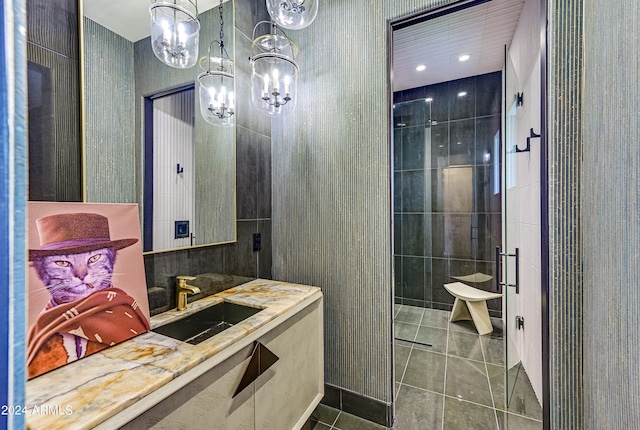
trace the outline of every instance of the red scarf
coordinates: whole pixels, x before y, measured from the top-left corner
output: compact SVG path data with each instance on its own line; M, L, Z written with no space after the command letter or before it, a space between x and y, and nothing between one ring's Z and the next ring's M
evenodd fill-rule
M27 364L31 364L47 342L58 333L67 333L97 344L89 352L85 351L78 358L127 340L150 329L149 321L141 311L135 300L121 289L111 287L93 293L87 297L70 303L62 304L41 313L35 323L30 327L28 337L28 353ZM59 364L38 373L39 374L59 366ZM44 357L40 356L40 362Z

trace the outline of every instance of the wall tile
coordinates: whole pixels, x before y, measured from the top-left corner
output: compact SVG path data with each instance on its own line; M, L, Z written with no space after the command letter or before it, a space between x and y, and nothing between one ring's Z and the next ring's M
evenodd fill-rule
M452 81L448 83L449 115L449 120L453 120L471 118L475 117L475 104L476 100L475 83L475 77L468 78ZM467 92L463 97L458 95L463 92Z
M258 263L258 268L257 277L264 279L273 279L272 270L272 225L271 220L259 220L257 232L261 234L261 251L257 253Z
M472 164L475 159L475 119L466 119L468 120L452 121L450 123L449 154L450 165L467 165Z
M424 300L425 298L424 294L425 290L424 285L425 281L424 272L425 265L424 258L414 257L402 257L402 289L403 297L413 299Z
M396 213L402 212L402 198L403 180L402 182L403 172L398 171L394 171L393 198L394 198L393 205L393 211Z
M425 169L425 130L424 126L414 126L412 127L404 127L402 130L402 162L403 170L420 169Z
M271 218L272 214L272 167L271 138L264 136L258 136L256 144L258 148L257 196L257 215L259 219Z
M501 109L501 93L502 83L501 72L496 72L487 74L476 76L476 116L495 115L500 115Z
M257 219L258 179L258 142L261 138L261 136L243 127L236 126L236 170L244 173L236 177L236 193L237 215L238 219Z
M426 199L425 197L426 189L425 179L425 170L417 170L415 171L408 171L402 172L402 204L401 208L402 212L424 212Z
M402 230L402 255L409 256L425 256L426 252L425 247L425 215L421 214L401 214Z
M497 213L501 212L500 171L496 172L495 166L491 165L484 166L478 165L473 167L473 211L479 213L492 212ZM496 194L496 188L498 192Z
M237 225L238 231L238 239L236 243L229 245L225 247L225 272L232 275L251 277L257 277L257 254L253 252L253 234L257 232L257 221L238 221Z
M431 134L431 168L443 168L449 166L449 126L448 122L440 122L436 125L432 125L430 128Z
M500 154L495 152L495 139L497 134L500 139L499 133L501 128L501 116L499 115L480 118L476 118L476 147L474 161L475 164L483 164L487 163L487 159L486 154L489 154L489 162L492 163L499 162ZM500 144L497 148L501 148Z
M439 123L444 122L449 120L449 110L448 89L448 83L441 83L443 84L438 84L427 87L425 94L425 98L432 98L431 107L431 120Z

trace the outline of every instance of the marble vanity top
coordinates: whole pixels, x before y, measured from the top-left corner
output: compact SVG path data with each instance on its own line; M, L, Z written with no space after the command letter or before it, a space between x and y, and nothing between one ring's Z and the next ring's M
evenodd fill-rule
M261 312L197 345L188 344L153 332L149 332L28 381L26 388L26 415L28 429L90 429L120 412L207 360L213 357L306 300L321 294L317 287L257 279L190 304L186 311L171 310L151 318L152 329L222 301L262 308Z

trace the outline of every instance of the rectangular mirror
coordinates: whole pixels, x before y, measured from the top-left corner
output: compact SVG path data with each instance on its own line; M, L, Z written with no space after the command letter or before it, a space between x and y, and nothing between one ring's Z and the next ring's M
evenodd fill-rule
M198 1L198 16L200 21L199 54L203 68L199 64L190 69L178 69L165 65L156 58L151 48L149 7L152 2L117 0L83 0L82 50L83 54L83 112L85 202L140 203L144 252L157 252L199 246L232 242L236 240L235 166L235 127L217 127L206 123L200 114L196 77L208 67L206 60L210 43L223 37L229 59L234 60L234 1L224 1L221 9L219 0ZM215 42L210 55L218 57L219 51Z

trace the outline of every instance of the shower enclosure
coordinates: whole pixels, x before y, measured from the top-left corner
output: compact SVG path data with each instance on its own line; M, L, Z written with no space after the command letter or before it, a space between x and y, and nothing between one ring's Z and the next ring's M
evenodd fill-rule
M436 309L451 310L454 298L442 286L465 276L469 285L489 291L494 287L495 261L495 247L500 245L502 238L501 215L500 155L501 101L501 73L497 72L395 93L394 99L394 159L395 303ZM502 304L500 300L493 300L488 303L491 316L502 318Z

